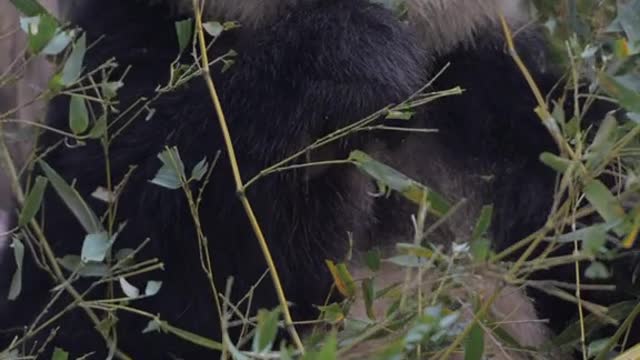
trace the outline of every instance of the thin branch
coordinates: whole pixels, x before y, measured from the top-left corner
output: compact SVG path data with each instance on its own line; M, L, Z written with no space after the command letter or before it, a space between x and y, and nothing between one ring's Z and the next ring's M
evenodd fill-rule
M224 140L230 163L236 188L239 194L240 200L249 219L252 228L256 236L266 262L268 266L280 306L281 306L286 327L300 353L304 353L304 346L298 333L295 328L281 281L272 256L264 235L249 201L243 191L244 187L231 137L225 116L209 68L209 63L207 49L202 22L202 14L199 4L200 0L193 0L193 6L195 14L197 38L201 53L202 76L205 81L211 97L217 116Z

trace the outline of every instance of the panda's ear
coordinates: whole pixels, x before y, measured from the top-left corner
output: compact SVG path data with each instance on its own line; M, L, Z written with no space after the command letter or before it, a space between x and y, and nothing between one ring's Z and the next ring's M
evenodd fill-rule
M417 30L425 47L429 49L437 55L441 55L460 46L473 46L475 37L492 37L502 37L499 20L501 13L512 27L517 27L525 23L529 18L528 9L524 1L520 0L406 0L410 22Z

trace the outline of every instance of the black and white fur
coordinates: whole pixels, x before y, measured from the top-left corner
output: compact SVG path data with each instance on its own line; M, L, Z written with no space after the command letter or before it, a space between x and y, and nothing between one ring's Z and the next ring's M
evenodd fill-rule
M214 52L233 48L239 55L236 63L225 74L213 67L243 176L247 178L319 138L391 103L399 103L424 85L446 62L452 65L433 86L439 90L460 85L466 89L464 95L435 102L417 113L410 126L438 128L438 135L359 133L330 148L331 158L345 158L352 149L362 149L452 198L467 197L470 204L451 222L450 233L463 239L482 204L496 203L492 232L498 249L543 225L550 202L555 175L538 161L538 155L555 147L532 110L536 102L505 49L496 15L504 13L513 27L527 22L519 0L408 0L409 22L400 21L391 11L363 0L217 0L209 0L206 7L208 18L238 21L244 26L221 36ZM112 179L121 179L132 164L137 166L120 197L118 221L128 221L114 248L135 248L145 238L152 239L137 260L160 258L167 269L130 281L163 280L161 294L133 304L173 325L215 339L220 339L217 315L206 278L201 269L195 231L184 195L148 183L161 166L156 156L167 145L177 145L188 170L205 156L211 161L218 150L223 151L204 194L199 216L210 246L218 288L223 288L227 277L233 276L233 299L237 299L251 289L267 267L238 199L214 113L204 82L197 79L156 101L152 120L137 119L109 148ZM371 180L351 168L335 166L318 172L294 171L279 173L260 180L247 192L268 241L296 320L310 319L317 314L313 305L323 303L332 283L324 259L342 260L350 248L349 233L359 248L387 245L385 238L400 237L397 223L408 223L412 209L398 213L395 206L406 207L397 199L374 199L375 187ZM121 110L142 96L150 96L158 84L166 83L169 65L178 53L174 22L189 11L190 2L115 0L83 0L72 6L70 20L87 31L90 42L105 34L99 45L87 53L88 70L114 56L122 67L131 67L119 96ZM52 282L27 256L23 270L24 288L19 302L8 302L5 295L14 266L12 252L5 252L1 261L0 325L15 327L28 324L45 304ZM46 161L69 182L77 178L76 188L99 214L105 205L89 195L105 182L103 150L96 142L79 149L57 148L46 156ZM204 358L210 352L166 334L140 334L147 321L131 314L118 313L118 347L136 358L164 358L169 353L185 358ZM85 233L52 189L45 197L45 232L57 255L79 253ZM59 346L77 355L94 351L103 356L104 345L80 310L74 310L57 322L61 329L49 346ZM537 30L523 30L516 39L521 54L544 90L549 90L557 78L544 56L545 44ZM67 128L68 99L59 96L50 105L48 126ZM253 309L278 305L270 281L263 281L254 291ZM61 139L49 132L39 140L43 149ZM95 289L88 297L101 298L105 289Z

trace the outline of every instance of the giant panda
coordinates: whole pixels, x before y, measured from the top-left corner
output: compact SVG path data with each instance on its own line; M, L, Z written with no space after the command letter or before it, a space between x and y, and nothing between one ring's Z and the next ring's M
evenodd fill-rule
M523 77L506 52L498 15L502 13L513 28L523 27L528 20L522 0L408 0L406 20L381 5L363 0L208 0L204 6L207 18L238 22L241 26L223 33L211 49L212 59L233 50L237 55L229 68L218 62L211 67L244 178L252 176L317 139L392 104L398 104L422 88L446 63L451 65L431 86L436 90L462 85L466 92L415 110L412 120L397 126L438 128L437 134L361 132L307 155L312 160L342 159L358 148L449 197L463 196L470 199L464 209L451 219L447 230L456 237L466 237L482 205L494 202L496 209L491 232L499 249L543 225L551 203L555 174L538 161L539 153L556 149L547 131L534 114L535 101ZM165 269L128 279L140 288L148 280L162 280L161 294L133 302L135 306L179 328L213 339L220 339L219 321L206 275L202 272L196 231L185 195L150 183L162 165L156 156L168 146L176 146L187 170L204 158L215 164L199 205L200 221L212 258L217 289L223 289L232 276L231 301L252 291L252 309L276 307L278 303L272 284L262 279L267 266L237 195L224 145L205 82L197 78L161 96L131 119L130 123L109 145L109 173L114 184L127 179L119 195L114 224L122 224L113 251L145 245L136 256L137 261L160 259ZM324 303L334 282L324 260L341 261L349 250L364 251L371 247L389 247L391 239L407 237L409 218L415 209L396 197L376 197L376 183L353 167L335 165L281 172L259 179L244 195L251 201L270 248L295 320L308 320L318 315L316 305ZM88 0L73 2L68 20L86 31L88 44L98 41L87 53L84 65L88 71L115 57L119 66L110 76L115 79L125 75L123 88L119 89L114 122L142 97L149 98L168 80L170 66L178 54L175 22L191 15L190 1ZM104 202L90 195L106 183L104 147L96 140L75 146L56 133L43 133L38 142L45 161L76 189L98 215L107 209ZM54 284L32 256L24 257L22 301L5 300L15 267L12 251L2 252L0 325L17 329L30 323L44 308L49 315L59 312L72 300L65 294L49 306L49 293ZM117 347L134 358L204 358L213 352L162 332L139 335L149 320L127 312L117 313ZM48 330L37 337L47 353L57 346L76 356L89 353L102 358L109 351L81 309L72 309L54 323L59 327L50 340ZM45 220L43 230L56 255L78 254L87 233L50 186L40 214ZM548 92L559 78L547 57L545 39L536 28L525 27L514 40L523 58L542 89ZM69 99L61 95L50 102L47 126L67 130ZM87 293L85 298L101 298L111 287L106 284ZM75 285L84 290L90 283L81 278ZM537 326L532 331L546 333Z

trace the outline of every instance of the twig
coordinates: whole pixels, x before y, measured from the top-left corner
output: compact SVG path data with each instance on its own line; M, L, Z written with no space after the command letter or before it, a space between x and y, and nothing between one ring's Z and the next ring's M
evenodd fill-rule
M200 0L193 0L193 6L195 14L197 38L201 53L202 75L210 94L218 119L219 124L221 129L233 174L234 181L242 204L249 219L252 228L256 236L266 262L269 269L274 286L283 314L286 327L300 353L304 353L304 346L298 333L295 328L281 281L266 240L250 203L243 191L244 187L231 137L223 110L209 68L209 63L206 44L202 24L202 15L199 4Z

